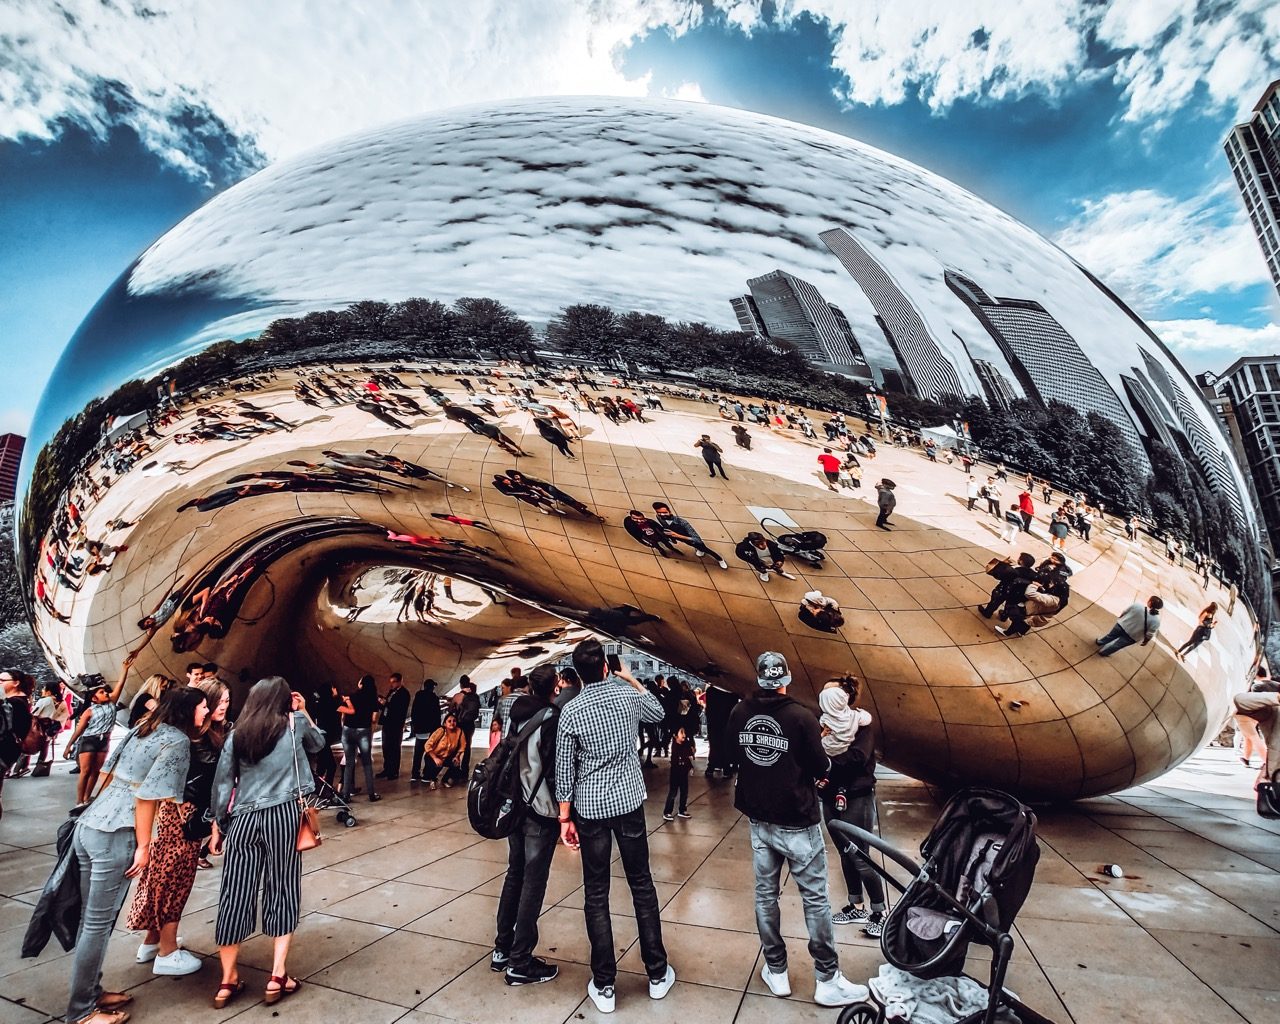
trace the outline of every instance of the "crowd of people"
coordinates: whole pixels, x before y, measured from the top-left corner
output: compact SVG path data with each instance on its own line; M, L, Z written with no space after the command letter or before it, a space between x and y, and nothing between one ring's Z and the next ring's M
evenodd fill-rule
M344 752L340 800L355 799L357 761L363 768L365 797L378 801L377 781L398 778L405 741L412 739L411 782L445 790L467 779L482 702L467 675L447 699L429 678L413 696L394 672L381 690L367 674L346 694L335 687L293 688L279 676L253 684L236 715L216 665L192 662L183 682L153 675L118 709L130 665L116 685L89 690L66 753L81 759L69 847L81 879L82 913L70 975L69 1023L123 1024L132 995L102 988L102 968L119 910L128 903L126 927L141 936L135 959L159 975L183 976L200 971L202 960L181 946L180 923L198 871L221 855L222 869L215 933L221 976L212 1004L223 1009L246 989L238 965L240 945L259 928L273 940L272 966L262 999L272 1005L302 985L288 970L289 950L300 915L304 811L339 769L332 749ZM753 820L757 916L767 961L761 976L774 994L787 995L786 951L777 927L778 885L787 866L804 899L819 1004L842 1005L867 995L840 974L832 926L857 924L876 937L886 908L877 877L839 843L849 901L833 914L827 903L826 860L819 824L825 817L873 827L875 762L870 715L857 707L860 685L850 676L831 681L820 695L821 719L785 694L790 673L784 656L770 652L758 660L759 691L745 700L720 687L659 676L641 683L592 638L576 645L570 666L541 665L526 676L516 667L494 692L489 749L541 714L543 719L521 749L520 786L528 811L511 840L491 962L511 986L550 981L558 970L536 954L540 913L553 851L559 842L580 851L592 972L588 995L603 1012L613 1009L617 965L609 908L610 862L616 841L633 900L651 998L663 998L677 979L663 946L660 914L649 865L643 805L654 758L670 758L663 819L689 818L689 779L704 738L706 777L740 778L735 804ZM6 671L0 722L13 725L17 708L28 707L25 675ZM781 756L761 738L772 729L787 739ZM381 729L382 770L374 774L373 736ZM57 719L43 698L29 714ZM117 712L124 735L111 744Z

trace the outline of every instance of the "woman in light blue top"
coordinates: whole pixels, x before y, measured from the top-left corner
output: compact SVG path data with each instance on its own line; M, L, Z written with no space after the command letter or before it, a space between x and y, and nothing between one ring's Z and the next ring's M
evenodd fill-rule
M270 1005L297 991L302 982L288 974L287 957L300 914L301 862L297 844L301 815L300 799L314 791L314 779L307 756L325 746L325 738L307 713L305 699L278 676L261 680L252 687L235 725L221 751L215 773L211 806L215 816L210 845L211 853L225 852L215 934L222 966L222 980L212 1002L220 1010L245 990L238 969L238 949L257 927L260 894L262 932L273 939L273 963L263 1000Z
M159 802L166 800L181 801L189 764L191 738L198 733L208 713L207 699L201 691L184 687L165 692L158 704L118 746L102 769L109 782L78 818L72 845L79 864L83 908L72 967L70 996L66 1017L67 1024L121 1024L129 1018L121 1009L133 1000L130 994L104 992L100 981L107 943L132 879L142 872L149 860L153 826Z

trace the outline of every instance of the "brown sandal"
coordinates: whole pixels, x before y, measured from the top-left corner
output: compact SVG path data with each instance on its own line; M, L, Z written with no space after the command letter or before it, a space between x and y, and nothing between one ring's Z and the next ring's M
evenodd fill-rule
M287 996L294 994L301 986L302 982L298 979L286 975L282 977L278 976L270 976L268 985L275 984L280 987L274 990L269 988L265 989L264 1002L268 1005L273 1005ZM290 982L294 984L292 988L287 987Z
M91 1013L82 1019L76 1024L125 1024L130 1018L130 1014L126 1012L96 1009Z
M222 1009L240 995L246 989L246 984L242 979L232 983L228 983L220 985L213 999L212 1004L215 1009Z
M103 992L96 1001L96 1009L109 1013L117 1012L134 1001L134 997L131 993L123 992Z

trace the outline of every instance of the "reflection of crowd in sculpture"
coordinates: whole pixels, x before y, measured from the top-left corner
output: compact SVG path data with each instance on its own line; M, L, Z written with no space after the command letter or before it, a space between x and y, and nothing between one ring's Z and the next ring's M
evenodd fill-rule
M545 481L529 477L512 468L503 474L495 474L492 481L493 487L500 493L530 505L543 514L556 513L562 515L569 514L562 505L587 518L602 521L600 517L587 506L561 489Z
M314 463L303 460L291 460L286 464L295 467L295 471L261 471L236 475L225 481L233 486L188 501L178 508L179 512L191 509L206 513L227 506L245 498L274 493L381 493L387 488L409 489L417 485L387 478L377 474L388 473L413 480L429 480L455 487L441 475L407 460L366 449L362 455L325 451L326 463Z

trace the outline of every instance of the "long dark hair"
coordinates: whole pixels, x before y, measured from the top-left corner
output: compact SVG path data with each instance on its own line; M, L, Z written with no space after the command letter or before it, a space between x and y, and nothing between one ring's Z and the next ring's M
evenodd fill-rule
M171 725L182 731L191 739L195 739L200 733L194 722L195 711L201 703L207 704L207 696L199 690L189 687L167 689L156 700L156 706L141 719L136 728L136 737L141 738L151 735L160 725Z
M292 694L288 683L282 677L274 676L259 680L250 690L232 733L236 760L242 765L255 765L273 750L286 729L288 716L292 710Z

